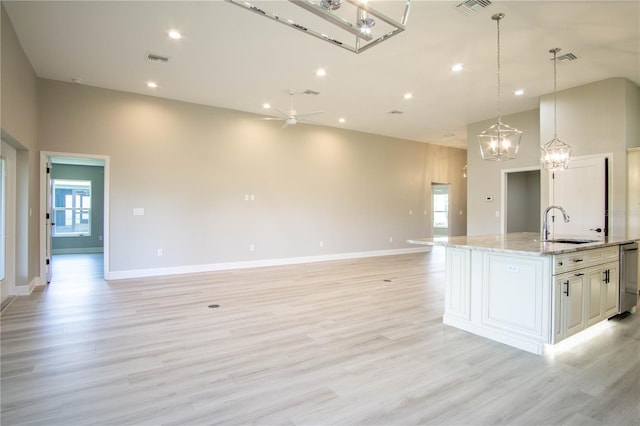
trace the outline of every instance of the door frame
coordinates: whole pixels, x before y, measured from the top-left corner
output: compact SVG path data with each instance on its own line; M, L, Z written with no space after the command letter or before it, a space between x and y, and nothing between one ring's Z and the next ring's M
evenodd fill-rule
M109 229L110 206L109 202L110 196L109 184L110 184L110 156L99 155L45 151L41 151L40 156L40 210L39 214L40 220L40 285L47 285L47 229L48 223L47 216L47 191L49 191L49 186L47 175L47 165L51 157L61 157L77 159L83 159L100 160L104 162L104 180L103 243L104 279L110 279L110 227Z
M507 175L510 173L533 171L539 170L541 179L540 186L540 204L542 209L543 202L549 197L546 191L547 186L544 182L547 175L543 173L541 166L537 165L538 166L521 167L517 168L503 169L501 171L501 187L500 194L501 192L500 219L500 234L506 234L507 219L506 215L507 197Z
M613 153L603 153L601 154L595 154L571 157L570 162L571 164L571 160L606 160L607 162L605 166L605 192L606 196L605 209L605 237L611 236L612 224L612 215L610 211L613 204L613 190L612 186L613 182L612 170L613 160ZM549 173L544 174L547 179L547 183L548 193L546 199L542 200L548 205L552 205L555 188L553 188L554 182L550 177L550 171ZM540 208L544 208L543 203Z
M17 149L2 138L0 143L13 152L8 156L0 156L5 158L6 187L5 198L5 232L3 236L5 240L0 243L5 244L4 257L5 277L1 280L5 283L8 283L7 294L8 297L4 300L0 300L1 304L13 296L18 294L16 279L17 273L17 226L18 220L17 197L17 182L18 174ZM2 148L0 148L0 155L2 152Z
M435 228L433 222L434 224L434 205L433 201L434 195L434 186L446 187L448 196L450 196L451 183L431 182L430 190L431 194L430 204L431 208L430 215L430 229L432 237L436 236L434 233ZM447 228L447 236L451 236L451 218L450 199L447 206L447 221L448 225Z

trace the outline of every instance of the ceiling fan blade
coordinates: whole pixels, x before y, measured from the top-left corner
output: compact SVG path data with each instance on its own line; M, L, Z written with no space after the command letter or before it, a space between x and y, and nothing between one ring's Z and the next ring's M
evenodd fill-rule
M298 117L302 117L312 115L322 114L325 112L323 111L311 111L313 112L308 112L295 115Z
M261 118L261 120L272 120L281 121L286 120L286 118L272 117L263 117L265 118Z
M273 107L270 108L275 111L283 117L285 118L288 117L288 114L277 108Z

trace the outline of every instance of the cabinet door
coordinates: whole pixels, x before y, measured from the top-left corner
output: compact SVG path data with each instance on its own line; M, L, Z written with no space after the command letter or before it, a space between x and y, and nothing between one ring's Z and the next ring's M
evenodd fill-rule
M564 337L570 336L582 330L586 327L585 303L584 296L586 277L584 273L573 273L568 275L563 285L562 292L563 308L562 306L563 320L563 333Z
M446 275L445 298L445 315L453 315L466 320L470 320L470 278L469 274L470 268L470 251L465 249L451 248L447 248L446 255Z
M606 269L606 282L603 283L604 290L603 291L603 318L610 318L618 313L619 295L619 266L618 262L605 265Z
M585 274L588 287L586 297L587 307L586 312L587 322L587 326L593 325L603 319L603 305L602 300L604 296L605 288L606 271L601 267L596 267L588 270Z

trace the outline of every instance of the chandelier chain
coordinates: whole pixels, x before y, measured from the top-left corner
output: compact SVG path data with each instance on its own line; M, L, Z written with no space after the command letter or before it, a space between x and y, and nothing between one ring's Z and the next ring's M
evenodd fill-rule
M556 58L558 49L552 49L554 57L553 59L554 63L554 139L557 139L557 67L557 60Z
M499 15L496 20L497 24L497 87L498 109L498 122L501 123L501 75L500 52L501 54L500 45L500 21L501 17Z

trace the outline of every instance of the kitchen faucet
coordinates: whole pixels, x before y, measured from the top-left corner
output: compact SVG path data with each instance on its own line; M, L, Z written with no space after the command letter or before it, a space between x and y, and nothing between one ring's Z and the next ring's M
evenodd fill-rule
M542 241L548 241L548 237L549 233L548 228L548 214L550 210L555 208L560 210L563 216L564 222L566 223L570 221L570 219L563 207L553 205L548 207L544 210L543 217L542 237Z

